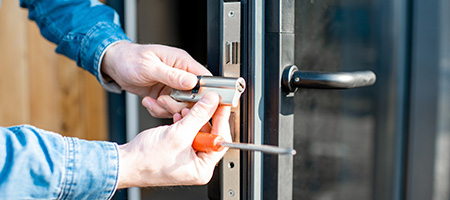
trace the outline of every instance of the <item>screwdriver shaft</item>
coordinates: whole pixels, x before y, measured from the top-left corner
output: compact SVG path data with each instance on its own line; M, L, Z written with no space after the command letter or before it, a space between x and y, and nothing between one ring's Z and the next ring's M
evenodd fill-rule
M219 144L222 146L232 148L243 150L252 151L260 151L265 153L274 154L293 155L297 154L295 153L297 152L293 149L277 147L278 146L263 145L259 145L243 143L231 143L223 142Z

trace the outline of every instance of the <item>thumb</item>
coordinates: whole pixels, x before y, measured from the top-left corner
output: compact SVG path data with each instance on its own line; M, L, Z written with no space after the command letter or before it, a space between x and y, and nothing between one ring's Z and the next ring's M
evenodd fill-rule
M156 76L154 80L155 80L164 84L172 88L178 89L181 90L188 90L194 88L198 81L198 80L197 76L191 73L175 68L173 68L164 64L161 64L161 65L157 67L156 72L152 75Z
M191 136L193 140L197 134L200 129L209 121L215 112L217 108L219 103L219 99L220 99L218 94L214 92L209 92L204 95L202 99L196 103L186 116L175 125L177 125L177 129L182 130Z

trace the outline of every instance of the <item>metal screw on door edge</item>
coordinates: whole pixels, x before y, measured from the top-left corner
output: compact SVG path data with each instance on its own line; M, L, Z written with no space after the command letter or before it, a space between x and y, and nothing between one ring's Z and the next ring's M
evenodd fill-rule
M228 192L229 196L233 197L235 194L233 190L231 188Z
M238 92L243 92L245 88L245 85L242 83L240 81L237 88Z
M231 10L228 14L229 17L233 17L235 13L234 10Z

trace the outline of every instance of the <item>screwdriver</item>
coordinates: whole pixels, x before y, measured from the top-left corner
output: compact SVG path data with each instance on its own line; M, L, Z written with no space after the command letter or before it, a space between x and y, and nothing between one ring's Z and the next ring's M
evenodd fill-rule
M295 155L296 153L295 149L283 148L274 146L266 145L259 145L244 143L233 143L225 142L224 138L221 136L213 134L201 132L198 132L193 142L192 146L195 150L203 152L221 151L222 149L226 147L243 150L252 151L260 151L265 153L274 154L291 155Z

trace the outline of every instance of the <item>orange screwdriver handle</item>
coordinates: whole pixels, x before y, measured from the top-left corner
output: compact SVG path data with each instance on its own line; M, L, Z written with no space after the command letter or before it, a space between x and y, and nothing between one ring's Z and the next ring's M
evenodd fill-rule
M221 143L225 142L224 138L218 135L207 133L202 132L198 132L198 133L194 139L192 146L194 150L204 152L221 151L224 147L220 145L222 144Z

